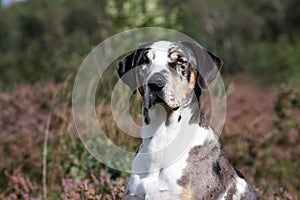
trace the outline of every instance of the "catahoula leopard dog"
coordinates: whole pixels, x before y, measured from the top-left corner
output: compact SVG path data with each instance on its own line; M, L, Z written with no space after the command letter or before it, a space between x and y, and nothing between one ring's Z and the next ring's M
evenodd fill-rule
M210 51L195 43L183 41L159 41L141 45L118 64L118 73L122 80L134 91L139 91L143 98L142 103L143 115L142 142L132 164L132 173L122 199L138 200L143 199L154 200L167 199L174 200L178 199L195 200L202 199L206 200L213 199L242 199L253 200L259 198L240 172L230 164L219 141L218 136L210 127L205 117L201 93L208 88L209 84L213 81L223 64L222 60Z

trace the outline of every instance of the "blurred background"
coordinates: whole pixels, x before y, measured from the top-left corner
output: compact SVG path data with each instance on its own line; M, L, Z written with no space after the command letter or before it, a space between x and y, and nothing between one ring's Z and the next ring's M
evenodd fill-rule
M222 71L228 97L227 118L221 138L230 159L236 167L240 169L263 199L300 199L300 140L299 136L300 130L300 0L227 1L217 0L188 1L170 0L51 0L0 0L0 185L0 199L83 199L120 199L129 174L110 169L102 165L87 152L78 137L73 123L71 109L71 100L73 81L80 64L88 53L102 41L116 33L138 27L154 26L174 29L186 34L214 52L224 60L225 64ZM111 91L117 78L114 66L108 74L109 80L102 80L98 90L97 114L101 119L101 126L115 144L124 146L134 152L140 141L125 135L118 129L111 115L109 100ZM131 113L138 123L140 120L139 97L133 97Z

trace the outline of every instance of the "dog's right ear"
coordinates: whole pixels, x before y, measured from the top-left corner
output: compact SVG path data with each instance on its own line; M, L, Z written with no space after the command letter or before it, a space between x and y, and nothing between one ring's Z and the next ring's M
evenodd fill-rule
M136 68L138 57L139 59L141 52L142 54L143 49L137 49L132 52L121 61L119 62L117 70L119 76L126 85L128 85L132 92L135 92L137 88L137 82L136 71L135 66Z

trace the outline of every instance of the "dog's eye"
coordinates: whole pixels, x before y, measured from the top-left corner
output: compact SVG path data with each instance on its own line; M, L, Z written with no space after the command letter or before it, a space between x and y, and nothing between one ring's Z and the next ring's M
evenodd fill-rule
M178 65L182 65L184 63L182 61L178 60L177 63Z
M177 65L184 65L182 64L186 63L186 61L183 57L179 57L176 62Z

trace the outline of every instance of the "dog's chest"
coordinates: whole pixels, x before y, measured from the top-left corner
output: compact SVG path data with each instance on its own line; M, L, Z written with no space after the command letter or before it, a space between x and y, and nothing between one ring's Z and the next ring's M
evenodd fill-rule
M159 199L178 199L182 191L182 187L177 184L177 180L179 180L182 174L182 170L184 169L186 165L185 160L186 156L184 156L170 166L157 171L139 174L132 174L132 175L128 188L129 186L130 193L134 200L134 197L144 199Z
M187 164L186 160L187 160L190 151L194 146L203 144L204 141L214 139L212 131L202 128L197 125L193 125L185 130L180 130L180 135L174 136L174 130L170 129L161 130L159 137L154 136L143 141L139 151L133 162L133 171L138 171L143 173L132 173L128 187L132 199L145 199L145 197L149 197L149 199L179 199L182 192L182 187L178 185L177 181L181 178L183 170ZM186 139L189 140L186 134L194 134L191 141L182 151L182 147L179 143L184 144ZM176 144L176 139L173 138L176 136L178 144ZM171 146L169 150L164 148ZM147 157L143 157L146 153Z

